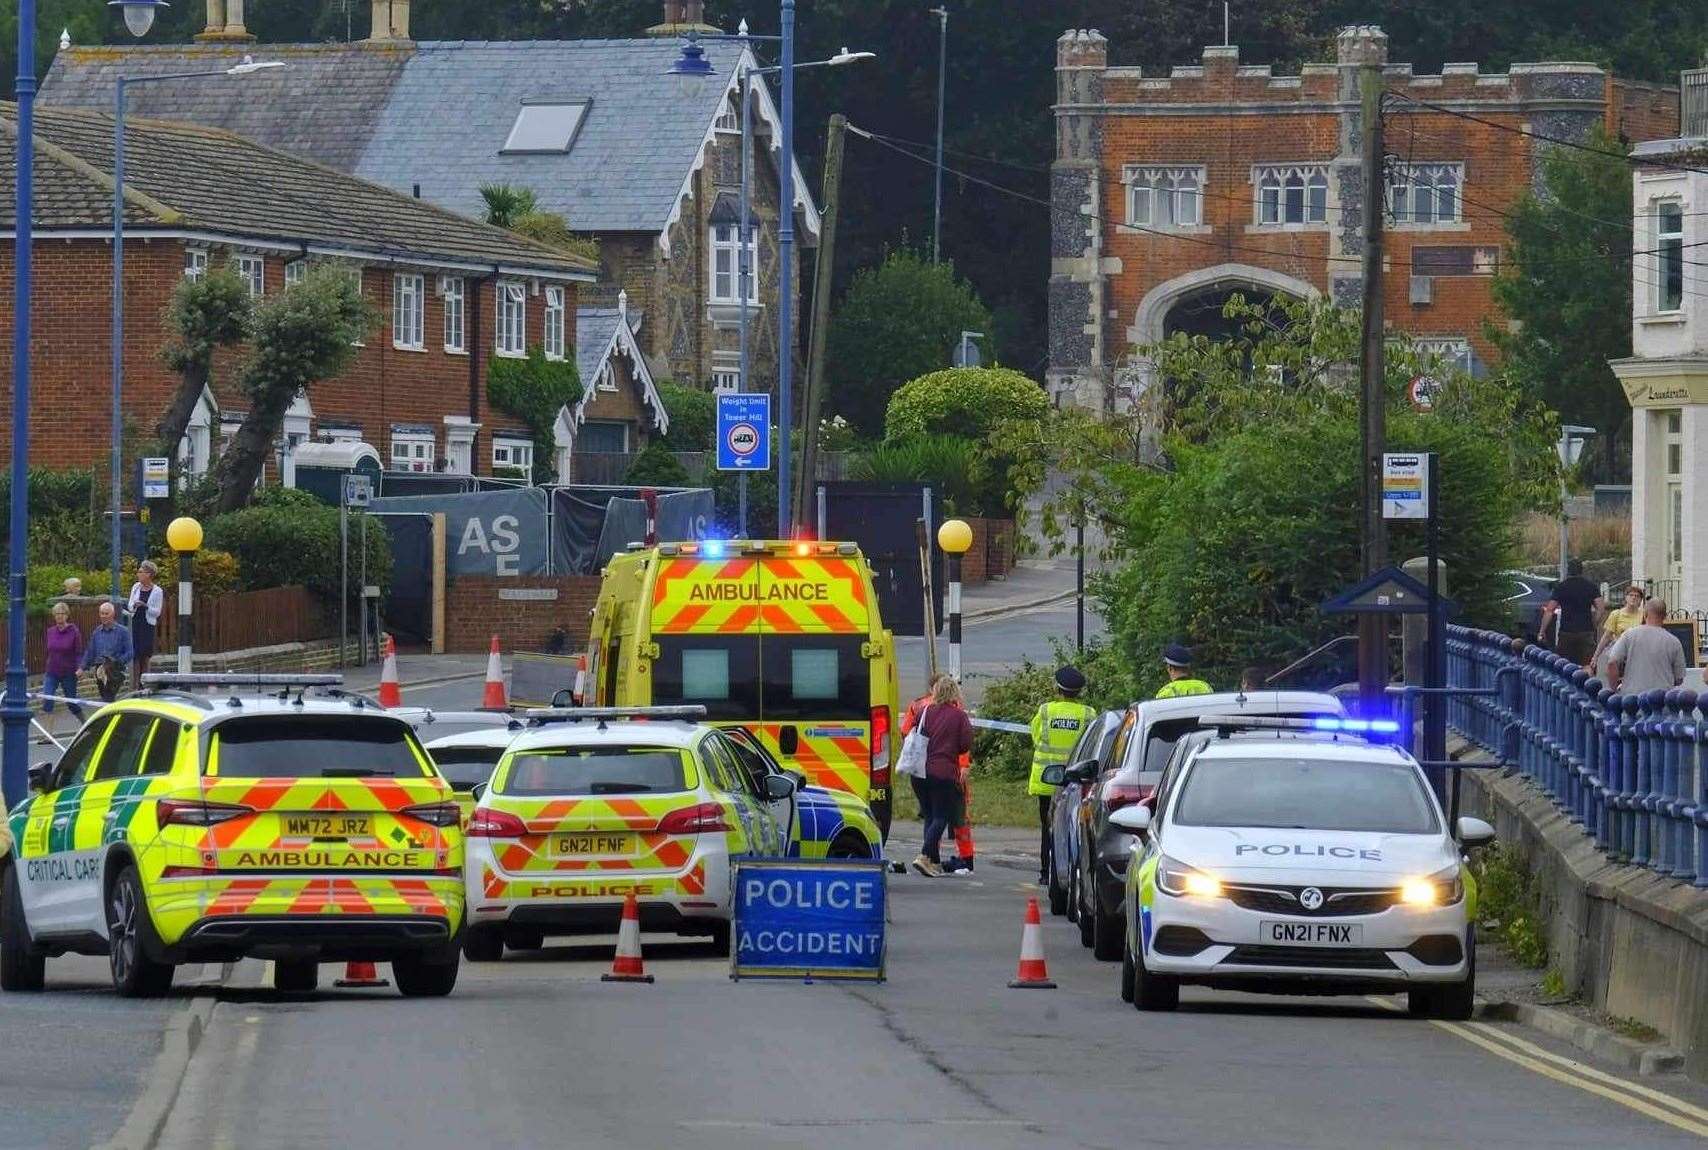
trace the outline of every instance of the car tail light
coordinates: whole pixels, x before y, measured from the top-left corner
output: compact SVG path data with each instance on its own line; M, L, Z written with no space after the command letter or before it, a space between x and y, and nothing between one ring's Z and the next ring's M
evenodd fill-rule
M504 839L519 838L527 833L527 827L519 817L507 811L477 808L471 817L465 833L470 837L500 838Z
M159 826L175 825L205 827L215 825L255 814L254 809L245 805L188 800L160 799L156 805L156 815Z
M891 765L890 758L890 742L892 714L888 706L878 706L871 709L870 766L870 783L875 788L887 787L890 782Z
M728 831L724 809L719 803L703 803L669 812L658 822L657 833L666 834L691 834L705 832Z
M457 825L461 820L461 811L457 804L449 802L417 805L404 808L400 813L438 827L448 827Z
M1150 798L1154 792L1154 787L1149 785L1116 783L1112 782L1104 786L1103 801L1106 811L1112 813L1123 808L1144 802Z

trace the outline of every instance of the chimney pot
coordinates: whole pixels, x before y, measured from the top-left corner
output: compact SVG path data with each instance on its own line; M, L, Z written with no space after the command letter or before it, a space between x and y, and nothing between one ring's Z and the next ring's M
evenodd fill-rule
M1344 28L1337 37L1337 62L1342 65L1384 64L1388 58L1388 37L1378 25L1353 25Z

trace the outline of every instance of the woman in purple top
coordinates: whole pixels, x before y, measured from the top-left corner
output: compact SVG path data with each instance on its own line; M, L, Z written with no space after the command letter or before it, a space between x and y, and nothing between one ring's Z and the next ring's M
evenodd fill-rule
M83 637L79 628L70 621L69 607L63 602L56 602L52 608L52 621L46 629L46 660L43 693L50 696L58 695L68 699L78 697L78 669L83 651ZM67 703L75 719L82 721L84 711L80 705ZM51 698L43 701L43 712L52 713L55 705Z
M923 850L912 864L914 870L928 877L940 877L946 873L940 865L940 841L953 816L959 796L960 757L971 752L974 730L964 708L960 687L952 676L942 675L934 686L930 704L924 710L917 729L927 737L926 776L923 782L922 817L925 821Z

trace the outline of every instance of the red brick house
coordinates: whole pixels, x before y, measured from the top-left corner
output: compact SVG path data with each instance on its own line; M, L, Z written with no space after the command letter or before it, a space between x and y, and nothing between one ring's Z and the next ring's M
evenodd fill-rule
M1200 63L1157 73L1109 64L1109 43L1094 30L1072 30L1058 40L1048 386L1057 398L1101 410L1130 403L1148 382L1147 367L1133 349L1178 332L1219 331L1228 296L1359 299L1364 208L1358 71L1365 61L1382 63L1390 98L1385 116L1389 182L1382 200L1387 220L1384 314L1388 327L1475 372L1494 358L1482 325L1497 316L1489 288L1505 242L1505 218L1523 194L1539 186L1544 145L1533 137L1580 139L1597 125L1630 142L1677 135L1677 89L1622 80L1588 63L1513 64L1505 73L1483 74L1475 63L1448 63L1438 75L1414 74L1410 65L1387 63L1387 38L1378 27L1345 28L1334 63L1306 63L1297 75L1276 75L1269 65L1242 64L1235 46L1208 47Z
M595 278L591 263L379 186L217 129L136 119L127 124L125 417L142 437L150 432L178 379L160 361L165 306L177 282L222 262L234 265L258 297L283 292L314 263L348 267L381 320L343 375L312 386L287 415L275 471L289 476L293 446L309 439L361 439L375 447L388 468L488 474L533 451L521 420L490 405L486 379L493 360L541 349L547 357L574 361L579 292ZM111 156L112 117L88 111L39 109L37 118L32 463L53 467L101 465L109 452ZM11 381L13 192L17 137L15 107L0 104L0 279L0 391ZM199 472L242 418L234 355L222 357L180 455ZM10 412L10 402L0 398L0 427Z

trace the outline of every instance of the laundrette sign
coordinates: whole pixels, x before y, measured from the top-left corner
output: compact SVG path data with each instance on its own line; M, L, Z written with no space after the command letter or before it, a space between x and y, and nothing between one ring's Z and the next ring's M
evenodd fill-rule
M887 904L885 865L881 860L866 861L772 860L738 860L735 871L732 970L733 978L880 980L884 977Z

